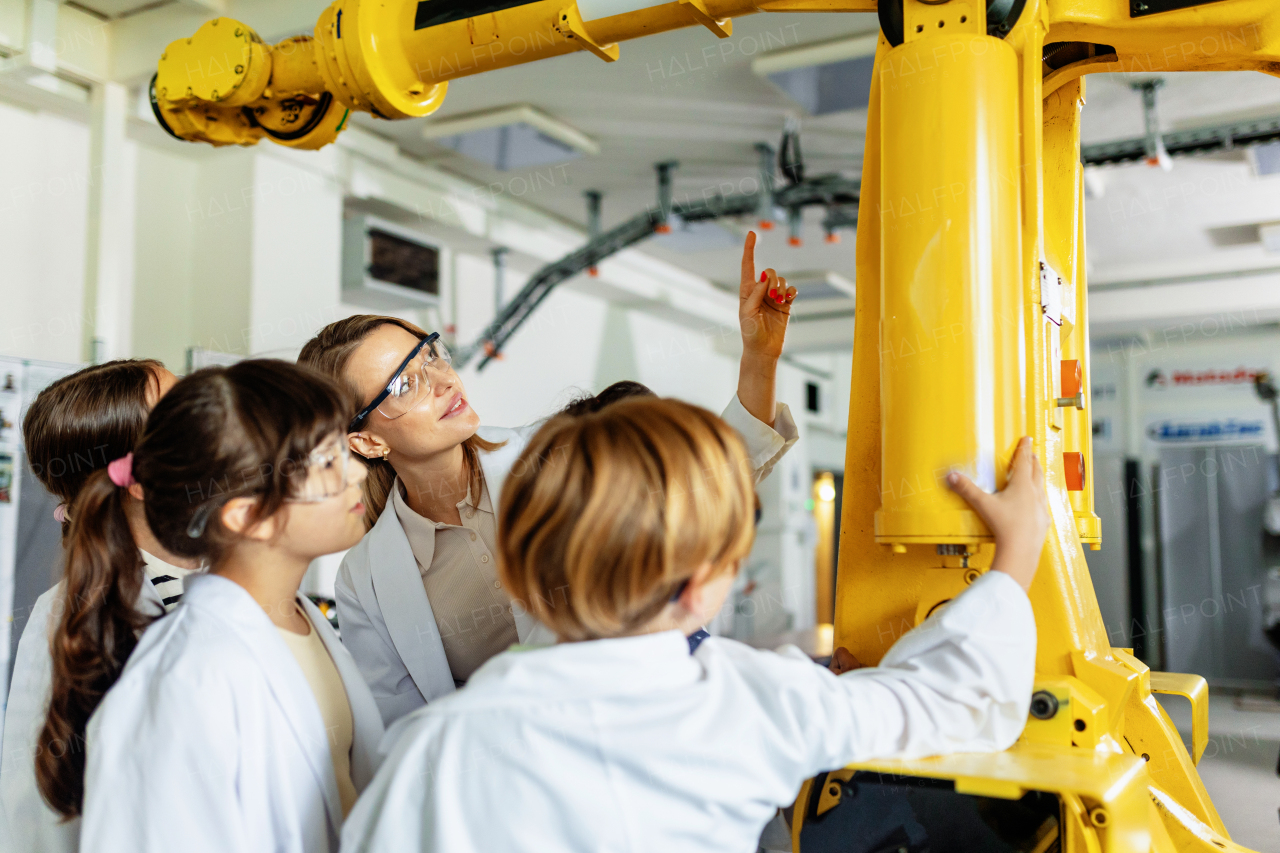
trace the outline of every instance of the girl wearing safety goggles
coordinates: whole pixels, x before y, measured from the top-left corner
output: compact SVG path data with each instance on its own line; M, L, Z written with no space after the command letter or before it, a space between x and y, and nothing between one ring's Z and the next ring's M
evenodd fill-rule
M280 853L336 853L342 821L377 768L382 718L356 665L323 615L297 589L312 559L351 547L363 534L363 465L349 465L345 428L350 415L344 393L324 377L284 361L248 360L230 367L201 370L180 381L154 408L136 448L96 474L72 508L73 524L68 546L68 573L99 579L86 593L112 600L139 559L119 507L129 489L143 493L147 522L156 539L171 553L207 563L209 572L188 578L181 606L162 619L137 614L111 638L128 664L88 722L80 850L84 853L271 850ZM61 746L85 759L84 738Z

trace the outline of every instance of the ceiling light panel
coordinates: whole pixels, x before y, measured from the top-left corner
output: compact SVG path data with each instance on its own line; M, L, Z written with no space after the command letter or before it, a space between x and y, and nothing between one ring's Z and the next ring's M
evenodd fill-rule
M869 57L769 74L768 79L776 85L813 116L866 108L869 102L869 93L874 57Z
M805 301L840 299L853 299L856 295L855 283L832 270L817 270L797 272L787 275L788 284L797 288L796 302Z
M1251 148L1249 152L1256 174L1262 176L1280 174L1280 142L1276 142L1265 145L1261 145Z
M816 116L865 108L868 104L876 40L877 36L867 35L779 51L753 60L752 71L773 83L810 114Z
M535 167L570 161L586 155L598 154L600 149L594 140L575 128L527 104L429 122L424 126L423 135L437 144L502 171Z

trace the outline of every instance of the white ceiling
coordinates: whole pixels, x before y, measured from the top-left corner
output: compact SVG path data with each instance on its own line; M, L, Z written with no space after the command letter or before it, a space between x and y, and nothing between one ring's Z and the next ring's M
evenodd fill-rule
M594 188L605 192L604 219L606 228L655 203L654 162L679 159L675 194L697 197L722 185L750 188L757 161L755 142L776 144L786 117L803 111L778 89L750 71L750 61L765 42L773 51L876 31L875 16L859 14L759 15L736 20L734 38L722 43L698 27L622 44L620 61L608 65L585 52L454 81L439 118L527 102L589 134L600 144L601 154L547 169L535 180L529 171L502 173L424 140L420 128L432 118L392 123L361 115L357 122L394 140L407 151L581 225L586 222L582 191ZM1171 173L1136 165L1102 169L1104 194L1087 205L1091 277L1101 282L1280 264L1280 256L1266 255L1259 245L1232 244L1242 235L1213 229L1280 218L1280 180L1255 178L1242 153L1176 161ZM1254 72L1169 74L1158 100L1163 129L1169 130L1280 113L1280 80ZM1141 97L1129 88L1130 74L1089 76L1081 137L1086 143L1142 136ZM838 172L859 176L866 115L861 110L802 120L803 146L809 173ZM788 247L784 226L764 235L760 258L782 270L832 270L853 278L854 242L849 231L836 246L822 242L821 211L812 209L806 219L803 248ZM673 251L650 241L643 250L730 286L735 278L736 250L729 247L694 253Z
M395 123L358 115L357 123L396 142L404 151L583 226L586 221L583 191L602 190L606 228L655 203L654 162L677 159L676 196L698 197L724 187L751 190L757 167L756 142L776 144L788 115L802 118L803 143L809 174L836 172L859 176L866 114L860 110L809 119L782 91L750 71L751 60L763 54L876 32L876 16L864 14L762 14L736 19L734 37L721 41L699 26L621 44L621 60L610 64L581 53L453 81L443 109L434 117ZM1090 281L1105 284L1280 266L1280 255L1269 255L1252 239L1256 223L1280 220L1280 178L1257 178L1243 154L1176 160L1170 173L1135 164L1091 170L1087 217ZM268 40L311 30L325 0L79 0L77 5L118 21L113 27L115 73L135 83L148 78L161 46L193 31L216 8L253 26ZM433 120L521 104L531 105L593 137L601 151L555 167L502 173L424 139L421 129ZM1280 114L1280 79L1253 72L1170 74L1158 100L1165 130ZM854 241L849 231L838 245L823 243L819 209L806 218L802 248L788 247L784 226L764 233L758 259L787 273L831 271L854 278ZM1082 135L1086 144L1142 135L1141 101L1124 74L1089 76ZM699 252L681 252L651 239L641 249L730 287L735 285L738 251L731 245Z
M674 186L677 198L716 192L720 184L752 191L759 158L752 146L765 141L776 147L787 115L800 115L800 109L774 86L750 72L750 60L767 44L773 52L803 44L876 31L876 16L861 14L816 14L808 15L757 15L735 20L733 37L722 42L700 26L622 44L620 61L607 64L586 52L452 81L444 107L432 118L391 123L360 115L358 124L394 139L404 149L472 179L494 184L534 205L585 226L584 190L595 189L605 192L603 218L606 229L656 203L655 162L679 160ZM600 144L602 153L542 171L543 179L530 179L530 170L502 173L422 139L421 127L431 120L526 102L585 132ZM839 172L859 176L866 113L859 111L805 120L802 140L809 173ZM805 247L788 247L783 226L764 236L759 259L782 270L832 269L852 274L855 245L850 231L839 245L824 244L820 210L813 210L805 231ZM693 253L669 251L650 241L642 249L711 279L736 286L738 248Z
M88 12L104 19L117 19L141 12L173 4L178 0L66 0L67 4Z
M1252 227L1258 223L1280 220L1280 178L1256 176L1244 150L1174 160L1170 172L1137 164L1096 169L1091 184L1102 193L1086 204L1087 245L1092 283L1099 284L1191 276L1280 266L1280 255L1265 253ZM1254 72L1169 74L1159 94L1159 110L1163 129L1171 130L1280 114L1280 79ZM1143 135L1139 94L1130 90L1127 75L1112 74L1087 77L1082 136L1088 143Z

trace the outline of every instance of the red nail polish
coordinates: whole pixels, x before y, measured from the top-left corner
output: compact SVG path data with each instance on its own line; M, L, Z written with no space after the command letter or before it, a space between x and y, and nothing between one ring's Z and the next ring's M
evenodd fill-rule
M773 289L772 288L769 292L770 299L771 298L772 298L776 300L777 296L777 291Z
M764 282L767 280L768 276L767 271L761 273L761 277L759 281Z

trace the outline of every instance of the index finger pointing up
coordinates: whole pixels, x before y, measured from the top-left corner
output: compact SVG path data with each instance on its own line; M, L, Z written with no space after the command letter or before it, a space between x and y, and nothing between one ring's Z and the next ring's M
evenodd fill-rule
M757 282L754 258L754 253L757 237L754 231L749 231L745 239L741 267L740 298L747 298L753 291Z

